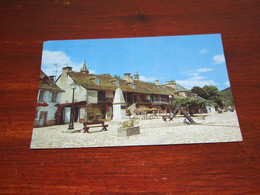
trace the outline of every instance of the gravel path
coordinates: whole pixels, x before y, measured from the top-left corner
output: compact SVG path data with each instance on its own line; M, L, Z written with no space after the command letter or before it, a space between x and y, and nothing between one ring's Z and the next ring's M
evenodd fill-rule
M109 126L107 131L100 131L102 128L95 128L90 130L90 133L65 133L62 131L67 130L68 125L61 125L38 128L34 128L33 131L31 146L32 149L51 148L70 148L110 146L120 146L143 145L181 144L188 143L200 143L223 142L227 142L242 141L242 137L239 126L236 113L234 112L226 112L221 114L215 113L211 113L206 116L198 116L192 118L199 124L193 125L189 125L183 124L184 117L177 117L172 120L174 121L165 122L161 119L143 120L137 121L137 123L140 127L140 134L127 137L117 137L117 130L120 125L116 122L106 122ZM75 129L82 129L82 123L75 123L74 125Z

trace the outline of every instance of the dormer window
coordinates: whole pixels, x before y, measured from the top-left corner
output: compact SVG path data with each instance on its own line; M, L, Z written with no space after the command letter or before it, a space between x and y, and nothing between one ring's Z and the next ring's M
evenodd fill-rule
M116 86L119 86L120 84L118 80L116 82Z
M131 85L131 88L134 88L134 83L131 83L130 87Z
M95 79L95 84L97 85L101 84L100 83L99 79Z

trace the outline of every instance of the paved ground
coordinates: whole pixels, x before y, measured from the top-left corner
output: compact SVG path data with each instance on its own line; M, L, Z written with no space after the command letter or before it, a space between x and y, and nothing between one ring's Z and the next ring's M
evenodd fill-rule
M61 125L38 128L34 128L33 131L31 147L33 149L48 148L70 148L89 147L112 146L146 145L176 144L191 143L227 142L242 141L242 138L237 118L236 112L227 112L220 114L214 112L204 116L198 116L192 118L199 124L195 125L188 125L183 123L184 117L177 117L172 120L174 121L166 122L162 121L162 119L142 120L136 121L140 128L140 134L127 137L117 137L117 130L120 126L118 122L106 122L109 126L107 131L100 131L102 128L94 128L89 131L92 133L63 133L62 131L67 130L68 125ZM82 129L82 123L75 123L75 129Z

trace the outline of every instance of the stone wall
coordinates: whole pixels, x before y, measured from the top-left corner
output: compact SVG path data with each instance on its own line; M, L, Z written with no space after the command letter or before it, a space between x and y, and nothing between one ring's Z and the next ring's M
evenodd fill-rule
M136 126L136 127L120 128L117 130L117 136L122 137L134 135L140 134L140 126Z

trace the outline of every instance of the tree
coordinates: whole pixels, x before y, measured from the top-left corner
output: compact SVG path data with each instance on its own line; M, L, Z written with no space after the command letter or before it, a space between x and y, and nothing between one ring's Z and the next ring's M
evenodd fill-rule
M217 87L210 85L212 86L208 86L206 84L203 88L204 91L205 89L205 92L209 95L208 100L210 100L217 104L219 107L223 107L224 104L223 103L224 98L223 97L222 93L219 91Z
M224 101L225 106L234 106L233 96L232 95L231 88L229 87L221 91L222 95L223 95Z
M204 100L202 100L197 98L193 98L185 97L187 98L182 98L173 100L170 104L173 108L180 107L185 107L189 109L190 116L194 116L193 115L192 109L197 106L200 106L201 108L205 108L207 104L208 103Z
M191 92L196 94L201 97L205 99L209 99L209 95L204 89L197 86L196 86L192 88L191 91Z
M114 78L121 79L120 75L115 74L114 77Z
M218 89L218 88L212 85L208 86L206 84L203 88L197 87L193 87L191 91L201 97L205 99L210 100L212 106L213 104L216 107L223 107L224 103L224 99L223 95Z

